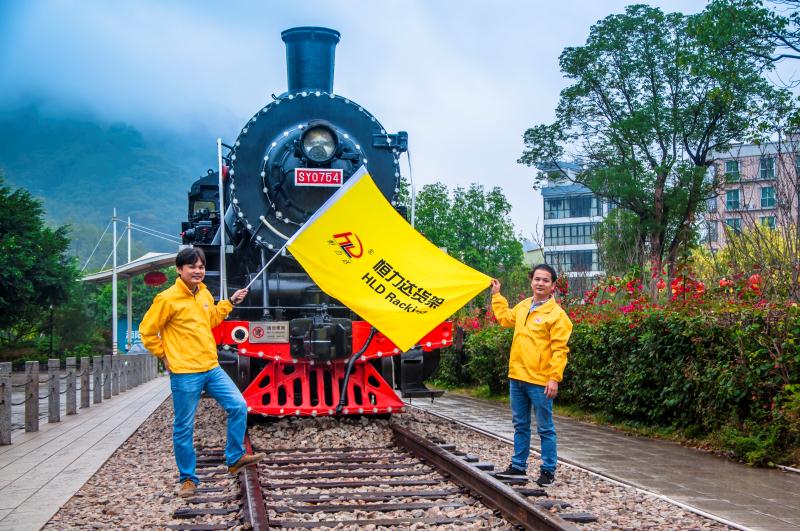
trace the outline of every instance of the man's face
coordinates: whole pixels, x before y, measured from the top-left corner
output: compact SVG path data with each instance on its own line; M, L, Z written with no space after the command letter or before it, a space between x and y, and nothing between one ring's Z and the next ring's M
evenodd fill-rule
M541 269L535 271L531 279L531 287L533 292L534 300L538 302L539 301L546 300L551 297L555 289L555 285L549 272Z
M178 273L183 281L190 289L195 290L200 283L204 279L205 273L205 266L199 258L194 264L187 264L177 268Z

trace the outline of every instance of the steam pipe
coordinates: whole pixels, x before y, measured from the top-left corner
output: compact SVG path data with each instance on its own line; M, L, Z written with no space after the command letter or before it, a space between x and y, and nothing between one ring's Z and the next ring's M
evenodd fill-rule
M346 398L346 392L351 372L356 361L361 357L368 347L376 332L376 328L372 327L367 339L361 349L351 357L346 368L345 374L340 392L340 399L336 409L336 415L340 414L344 406Z

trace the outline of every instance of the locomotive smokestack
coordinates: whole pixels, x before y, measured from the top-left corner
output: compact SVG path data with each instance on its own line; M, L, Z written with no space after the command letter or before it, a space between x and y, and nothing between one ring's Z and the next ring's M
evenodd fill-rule
M288 92L292 94L303 91L321 91L332 93L334 69L335 48L340 39L340 33L336 30L320 27L299 27L288 29L282 32L281 36L286 45Z

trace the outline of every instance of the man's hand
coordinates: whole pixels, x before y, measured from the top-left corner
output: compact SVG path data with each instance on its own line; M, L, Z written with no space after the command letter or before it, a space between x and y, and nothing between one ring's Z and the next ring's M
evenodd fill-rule
M490 284L491 290L492 295L499 293L501 288L501 283L496 279L492 279Z
M552 379L550 379L547 384L545 388L544 393L547 398L551 399L555 398L558 393L558 382Z
M162 362L164 366L166 372L168 373L170 372L169 368L169 364L166 356L159 358Z
M230 302L233 304L237 304L243 301L247 295L249 291L248 289L244 288L236 291L230 298Z

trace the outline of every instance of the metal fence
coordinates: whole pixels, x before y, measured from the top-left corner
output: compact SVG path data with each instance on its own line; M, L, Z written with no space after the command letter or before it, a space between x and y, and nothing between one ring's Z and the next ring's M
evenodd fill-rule
M157 377L157 359L148 354L132 355L106 355L80 358L80 367L75 357L66 358L66 373L61 375L61 362L57 359L50 359L47 364L46 376L41 377L39 361L25 362L25 382L18 384L12 384L12 362L0 362L0 445L11 445L11 434L14 429L21 429L23 423L13 423L14 414L24 419L25 432L39 431L40 410L45 409L48 422L60 422L62 411L62 395L65 401L63 410L66 415L78 414L78 409L90 408L90 396L94 405ZM46 390L42 392L43 385Z

